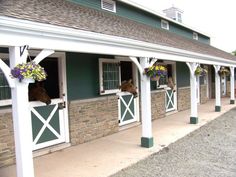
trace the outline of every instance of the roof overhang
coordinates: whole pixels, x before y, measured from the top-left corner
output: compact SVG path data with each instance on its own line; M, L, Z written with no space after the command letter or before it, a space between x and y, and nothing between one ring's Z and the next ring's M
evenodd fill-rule
M228 66L236 66L236 61L226 59L208 55L197 53L175 48L131 39L97 33L80 30L52 25L35 22L0 16L0 46L14 46L29 45L33 49L50 49L58 51L65 51L86 53L103 54L123 56L148 57L154 57L165 60L185 62L196 62L204 64Z

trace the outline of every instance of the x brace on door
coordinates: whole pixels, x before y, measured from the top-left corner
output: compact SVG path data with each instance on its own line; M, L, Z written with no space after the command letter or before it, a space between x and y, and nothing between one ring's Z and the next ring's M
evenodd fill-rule
M130 120L134 120L135 119L135 115L133 113L130 108L130 106L134 98L134 97L132 94L129 100L127 105L126 101L122 98L124 97L120 96L119 97L119 98L121 102L122 103L123 103L125 107L125 112L124 110L123 115L121 115L120 123L123 124L121 123L126 122L124 121L126 114L127 116L127 112L129 112L133 119Z
M53 116L57 110L58 108L58 104L56 104L52 111L47 118L43 118L34 108L31 108L31 110L40 121L44 124L37 135L33 142L34 147L37 143L39 139L42 135L46 128L47 128L59 139L61 135L57 133L57 132L49 123L53 117Z
M174 92L171 90L172 91L168 92L170 90L166 90L166 97L167 95L166 102L166 111L172 110L174 107L174 101L173 103L172 99L174 96ZM171 106L170 108L168 107Z

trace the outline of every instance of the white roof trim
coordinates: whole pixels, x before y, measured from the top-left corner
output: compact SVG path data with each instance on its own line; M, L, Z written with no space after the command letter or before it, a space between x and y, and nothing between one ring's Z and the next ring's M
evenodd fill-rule
M210 35L208 34L207 33L195 28L183 23L181 23L170 18L161 13L148 8L149 7L146 7L135 2L128 0L117 0L119 1L130 5L145 11L157 16L161 17L162 18L177 24L181 26L185 27L191 30L198 32L198 33L206 36L210 38Z
M69 28L52 25L6 17L0 16L0 46L15 46L28 45L32 48L39 49L50 49L60 51L82 52L87 53L108 54L113 55L143 57L155 57L161 59L174 61L189 62L196 62L213 65L214 64L225 66L236 66L236 61L234 61L217 57L184 50L146 42L126 38L103 34Z

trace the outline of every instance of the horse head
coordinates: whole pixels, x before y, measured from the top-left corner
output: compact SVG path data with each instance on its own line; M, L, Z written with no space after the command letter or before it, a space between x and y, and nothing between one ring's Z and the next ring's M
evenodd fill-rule
M168 79L168 87L170 87L173 91L174 93L176 90L176 86L173 81L173 79L174 78L170 77Z
M43 84L42 82L39 82L35 83L33 87L29 89L29 100L32 101L40 101L44 103L46 103L46 105L49 105L51 102L51 100L47 93L45 87L44 89Z
M136 87L132 84L132 80L128 80L130 81L123 81L121 84L121 86L119 86L119 90L120 88L122 92L129 92L133 94L135 98L136 96L137 98L137 87Z

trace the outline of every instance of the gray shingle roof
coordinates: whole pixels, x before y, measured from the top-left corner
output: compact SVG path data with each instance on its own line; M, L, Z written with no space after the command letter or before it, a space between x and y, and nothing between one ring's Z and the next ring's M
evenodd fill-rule
M228 53L216 48L206 44L180 36L165 30L155 28L124 18L105 12L81 6L80 5L63 0L0 0L0 15L23 19L60 26L106 34L111 35L123 37L147 42L176 48L209 55L219 57L236 61L236 57Z

